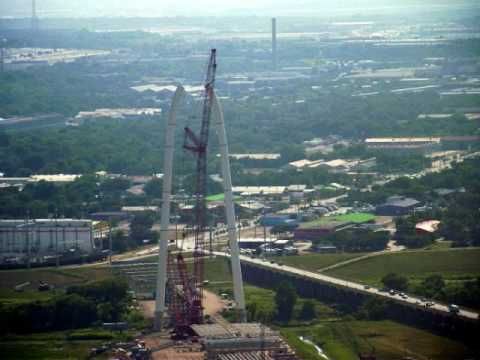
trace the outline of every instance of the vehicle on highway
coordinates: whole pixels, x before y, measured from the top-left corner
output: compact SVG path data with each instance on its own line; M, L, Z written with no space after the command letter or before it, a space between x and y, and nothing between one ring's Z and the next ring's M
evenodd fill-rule
M364 285L364 289L368 290L369 288L370 290L370 286L368 285Z
M396 291L392 289L390 291L389 289L389 294L393 296L396 295Z
M460 310L458 306L454 304L449 304L448 307L449 312L453 314L455 314L459 313Z

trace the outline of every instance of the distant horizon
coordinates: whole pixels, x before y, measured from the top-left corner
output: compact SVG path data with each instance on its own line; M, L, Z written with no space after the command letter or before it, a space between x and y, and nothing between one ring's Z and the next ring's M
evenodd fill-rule
M414 11L438 11L455 8L462 9L480 8L479 2L472 0L460 0L456 1L442 0L405 0L401 1L393 0L347 0L333 6L325 0L225 0L220 6L213 0L205 0L198 2L191 0L166 0L159 3L155 0L146 0L126 1L121 3L111 0L69 0L67 7L64 1L56 0L37 0L37 17L42 18L147 18L198 17L208 17L212 16L225 17L247 16L268 17L276 16L281 17L323 17L327 16L374 15L402 14ZM0 0L0 18L7 19L18 19L31 17L31 0ZM472 13L473 16L480 16L480 10L478 14Z

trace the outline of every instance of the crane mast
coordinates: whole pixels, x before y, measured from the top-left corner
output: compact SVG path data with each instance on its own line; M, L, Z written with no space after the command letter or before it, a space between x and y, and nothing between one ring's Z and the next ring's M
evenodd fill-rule
M190 323L203 323L203 309L202 305L203 291L203 261L205 246L205 232L207 228L207 208L206 204L207 184L207 151L209 135L210 122L213 104L214 88L217 64L216 61L216 49L212 49L209 60L206 78L203 102L202 121L199 135L196 135L189 127L185 127L185 139L184 148L193 153L196 158L195 207L194 249L193 287L194 289L191 300L190 319Z

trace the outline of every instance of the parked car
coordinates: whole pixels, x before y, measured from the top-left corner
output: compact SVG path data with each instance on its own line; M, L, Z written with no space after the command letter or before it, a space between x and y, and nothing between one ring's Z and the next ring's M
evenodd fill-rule
M458 306L454 304L449 304L448 307L450 313L454 314L458 314L460 310Z

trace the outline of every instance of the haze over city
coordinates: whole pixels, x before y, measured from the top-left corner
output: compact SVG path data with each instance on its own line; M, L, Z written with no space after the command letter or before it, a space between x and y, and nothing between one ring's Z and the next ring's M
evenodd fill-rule
M297 0L135 0L0 0L0 331L1 360L111 359L118 360L480 360L480 2L469 0Z
M317 16L350 15L400 14L416 12L431 12L441 9L450 8L460 11L478 7L478 2L474 0L443 0L439 1L427 0L408 0L404 1L386 0L347 0L334 2L325 0L228 0L221 1L209 0L200 1L188 0L164 0L160 1L154 0L121 1L113 0L37 0L38 15L44 17L87 17L110 16L147 17L180 16L243 16L247 15L260 16ZM0 0L0 17L24 17L29 16L31 9L31 3L27 0Z

